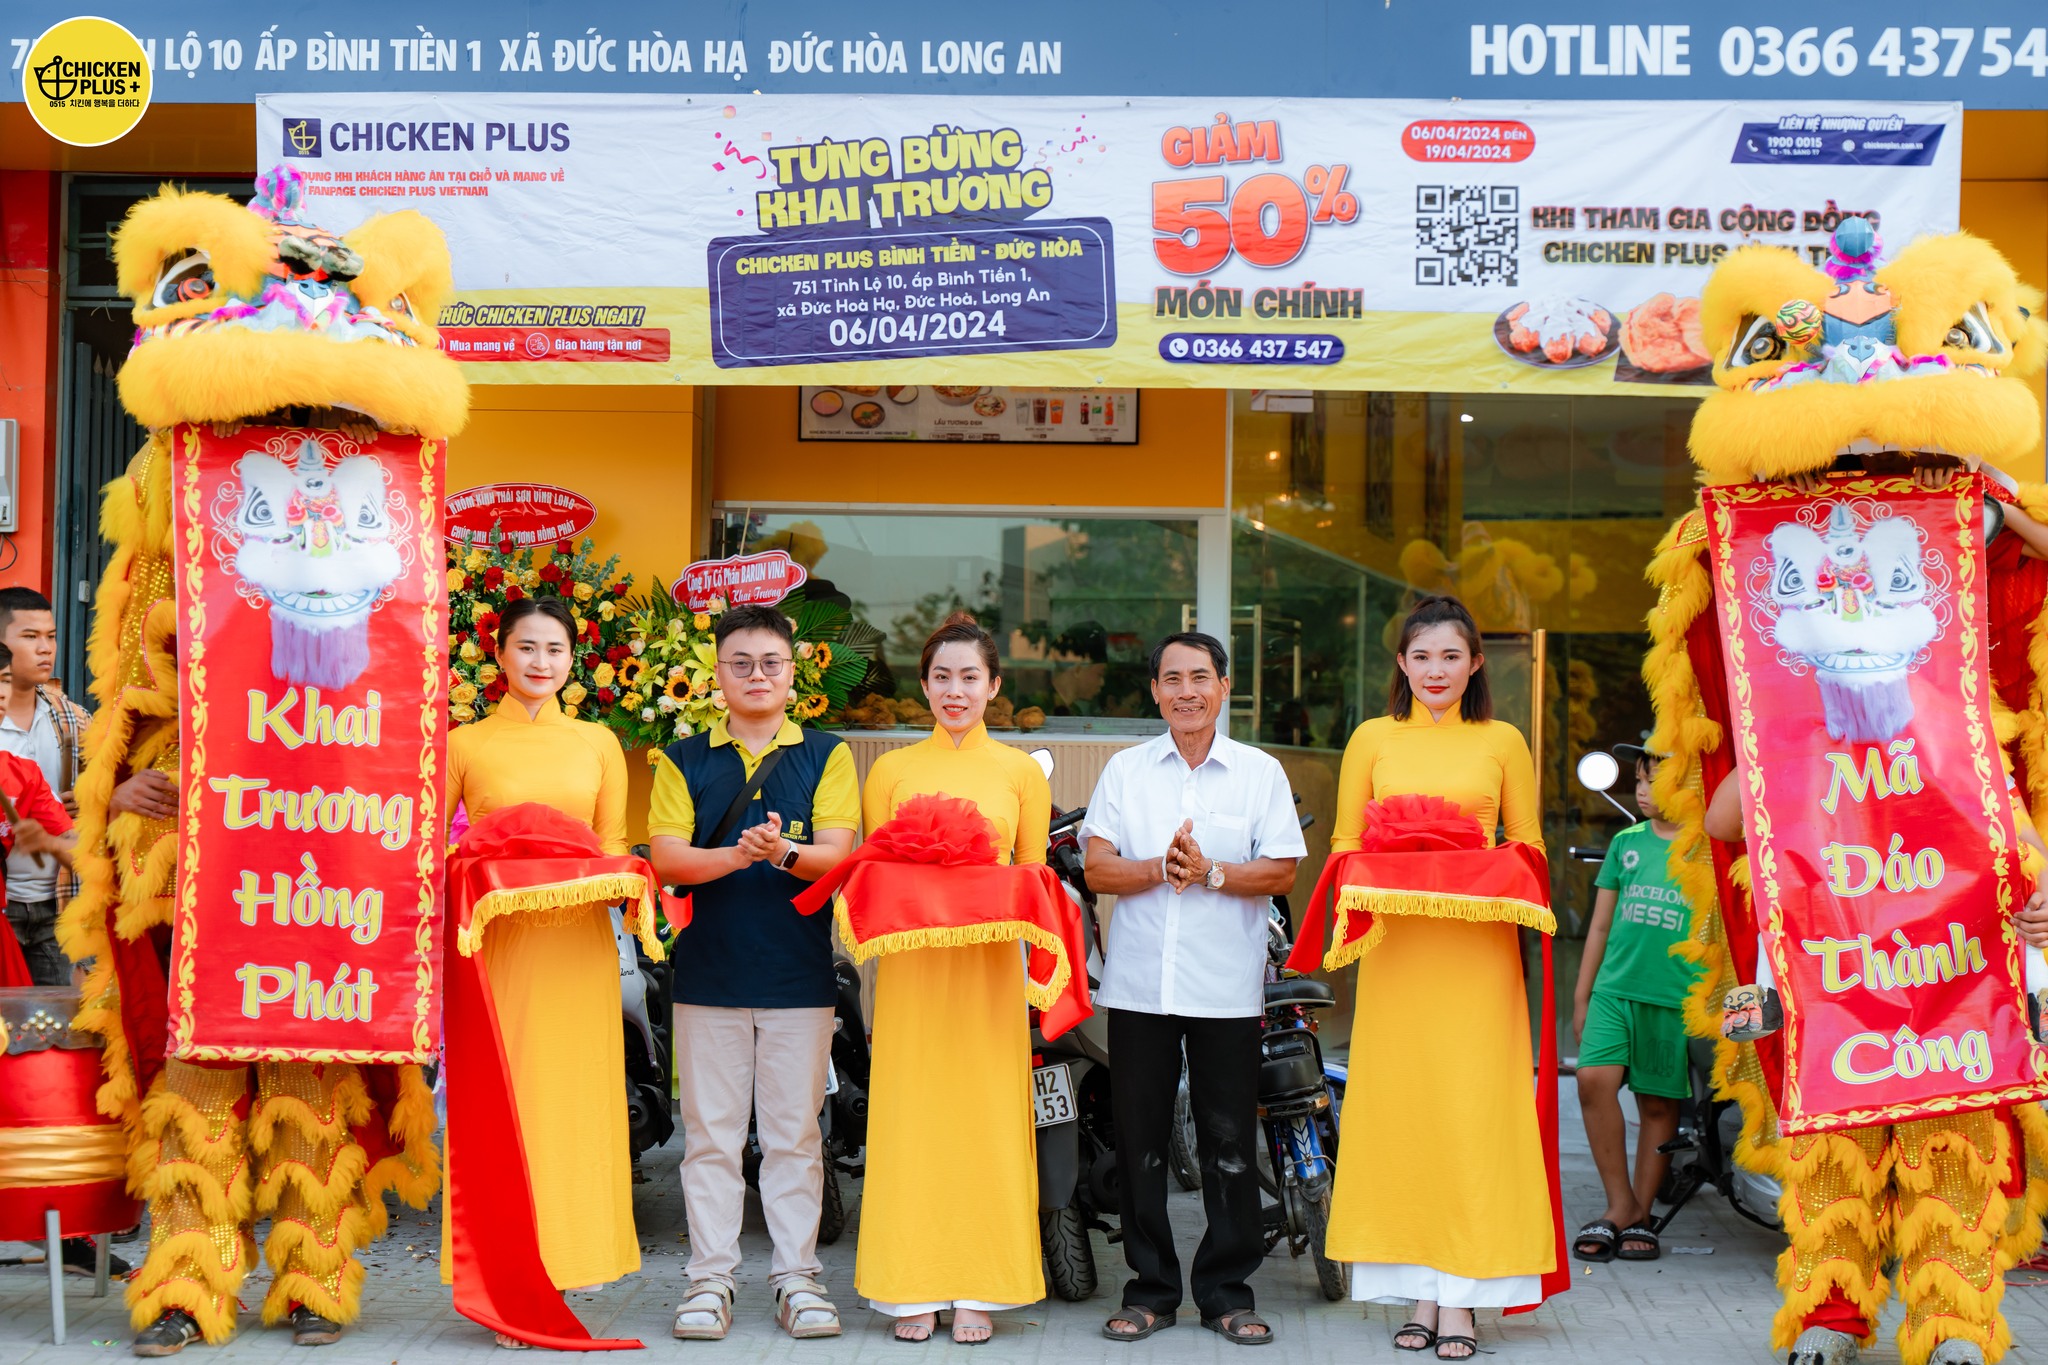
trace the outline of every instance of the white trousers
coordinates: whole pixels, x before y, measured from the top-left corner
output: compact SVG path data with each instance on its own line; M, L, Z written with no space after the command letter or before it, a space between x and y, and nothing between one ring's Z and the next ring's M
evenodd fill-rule
M742 1161L750 1113L754 1115L762 1157L758 1191L773 1245L771 1284L821 1275L816 1238L822 1201L823 1153L818 1117L825 1095L834 1012L831 1008L740 1009L677 1004L675 1013L680 1107L686 1145L681 1170L691 1251L687 1272L690 1281L714 1280L732 1287L740 1260L739 1244L746 1194Z

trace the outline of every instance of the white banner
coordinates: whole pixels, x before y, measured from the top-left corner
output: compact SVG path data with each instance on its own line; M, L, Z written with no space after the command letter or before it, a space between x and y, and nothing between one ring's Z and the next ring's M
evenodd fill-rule
M448 347L487 381L845 382L864 378L1022 384L1591 390L1592 386L1705 382L1694 302L1715 261L1745 241L1787 245L1818 264L1843 213L1870 214L1888 246L1958 226L1961 111L1955 104L1507 102L746 96L727 104L687 97L488 94L296 95L259 99L259 161L290 161L309 177L309 214L337 230L387 208L421 208L449 232L460 298L443 318Z

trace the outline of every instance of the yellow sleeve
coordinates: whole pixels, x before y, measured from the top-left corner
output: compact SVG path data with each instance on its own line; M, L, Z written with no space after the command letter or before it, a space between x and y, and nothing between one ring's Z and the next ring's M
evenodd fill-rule
M1529 844L1541 851L1544 847L1541 820L1532 758L1525 739L1517 728L1507 722L1497 722L1498 738L1498 756L1502 766L1501 821L1508 839Z
M1019 808L1012 856L1014 864L1045 864L1050 822L1051 802L1049 783L1036 761L1013 749L1022 762L1017 768L1016 786Z
M1346 746L1340 769L1337 810L1330 845L1331 854L1356 851L1361 846L1366 804L1373 798L1373 771L1379 745L1378 728L1368 721L1357 727Z
M458 804L463 801L468 759L469 744L463 738L464 726L451 732L446 748L446 769L444 793L444 811L451 821Z
M895 769L898 765L894 758L899 751L890 751L879 756L871 767L861 795L862 828L870 835L890 819L894 812Z
M591 729L599 733L593 738L603 768L592 827L600 841L603 852L608 855L625 854L628 849L626 814L628 795L628 781L623 750L615 734L592 722Z
M672 837L692 841L696 832L694 803L683 775L667 753L662 752L656 762L650 798L648 830L650 837Z
M831 753L812 797L812 830L860 830L862 816L861 797L856 780L852 754L849 746L841 742Z

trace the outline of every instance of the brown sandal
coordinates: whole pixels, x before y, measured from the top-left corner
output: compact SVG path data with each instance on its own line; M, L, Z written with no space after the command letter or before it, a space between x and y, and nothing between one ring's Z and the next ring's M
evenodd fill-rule
M1250 1309L1228 1311L1216 1317L1202 1319L1202 1326L1219 1334L1232 1343L1251 1346L1269 1344L1275 1339L1272 1329L1256 1312ZM1250 1331L1254 1327L1266 1329L1262 1332Z

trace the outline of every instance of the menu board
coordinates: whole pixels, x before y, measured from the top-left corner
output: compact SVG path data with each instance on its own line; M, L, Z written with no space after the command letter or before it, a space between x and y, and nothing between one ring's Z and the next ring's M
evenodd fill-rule
M1138 390L1132 389L1028 388L914 385L810 387L800 388L799 437L806 440L867 441L953 440L981 442L1135 444L1138 438Z

